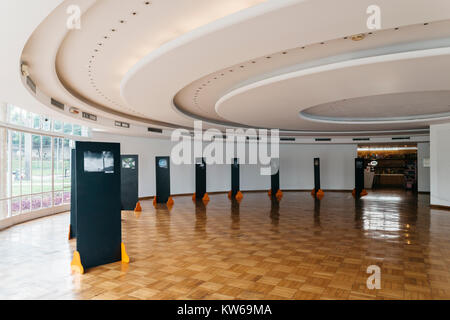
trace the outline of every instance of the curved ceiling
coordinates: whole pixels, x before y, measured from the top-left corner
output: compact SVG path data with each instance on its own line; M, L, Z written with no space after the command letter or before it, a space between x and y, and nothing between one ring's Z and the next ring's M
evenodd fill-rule
M207 121L206 127L251 127L277 128L306 135L315 132L341 132L423 130L432 122L448 121L450 78L443 65L450 65L450 2L446 0L378 0L382 15L382 30L368 30L366 10L372 0L226 0L175 0L171 1L115 0L66 0L50 14L33 33L23 51L22 59L30 68L30 75L43 93L64 103L111 119L128 121L137 126L192 127L195 119ZM80 30L66 30L68 4L80 5L82 13ZM366 37L360 41L353 41L351 36L363 33Z

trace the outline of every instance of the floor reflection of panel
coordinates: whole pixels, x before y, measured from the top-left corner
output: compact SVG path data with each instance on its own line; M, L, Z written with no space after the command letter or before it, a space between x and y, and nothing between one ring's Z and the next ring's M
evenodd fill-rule
M430 210L428 206L429 195L416 196L399 190L374 191L359 201L354 200L350 193L328 192L319 203L306 192L285 192L280 204L272 203L265 193L247 193L240 204L230 202L225 194L212 195L208 206L195 205L189 197L178 197L170 213L165 205L152 206L151 201L142 201L143 213L137 216L132 212L123 212L123 238L132 261L130 265L116 263L91 269L83 276L71 275L69 265L75 242L66 240L69 215L63 214L34 221L0 232L1 280L0 299L28 298L107 299L173 299L177 298L212 299L416 299L450 298L450 215L447 211ZM367 277L366 270L369 265L378 265L381 269L381 290L369 290L366 285Z

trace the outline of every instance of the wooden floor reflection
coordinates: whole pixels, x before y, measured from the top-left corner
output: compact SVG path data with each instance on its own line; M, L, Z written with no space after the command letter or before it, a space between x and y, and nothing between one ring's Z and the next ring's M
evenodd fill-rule
M151 201L143 201L143 213L137 217L133 212L123 212L123 238L132 261L130 265L112 264L91 269L83 276L71 274L69 265L76 241L67 241L69 214L63 214L34 221L0 232L0 280L0 299L450 299L450 212L429 209L429 196L391 190L372 192L360 201L355 201L348 192L327 192L323 201L316 201L307 192L286 192L280 204L271 201L265 193L245 193L243 201L239 204L228 200L225 194L212 195L209 205L195 205L189 197L176 197L174 206L170 211L165 207L153 208ZM369 290L366 285L368 275L366 271L371 264L381 267L381 290Z

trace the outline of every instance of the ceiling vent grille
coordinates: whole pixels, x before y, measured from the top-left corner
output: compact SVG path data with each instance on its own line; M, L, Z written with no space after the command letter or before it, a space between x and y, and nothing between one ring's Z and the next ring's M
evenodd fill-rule
M94 121L97 121L97 116L86 112L83 112L82 115L83 118Z
M26 82L27 84L30 89L36 94L36 85L32 79L28 76L27 75Z
M353 138L353 141L370 141L370 138Z
M130 128L130 124L125 122L117 121L115 121L115 126L125 128Z
M64 111L64 104L58 101L53 98L51 98L51 104L56 107Z
M161 129L148 127L148 132L158 133L162 134L163 132L163 130Z
M412 138L408 137L392 137L392 140L409 140Z
M256 137L252 136L253 137L247 136L246 139L248 141L252 140L253 141L259 141L260 139L260 137Z
M296 140L296 138L292 137L280 137L280 141L290 141L295 142Z
M318 142L329 142L333 140L330 138L316 138L315 141Z

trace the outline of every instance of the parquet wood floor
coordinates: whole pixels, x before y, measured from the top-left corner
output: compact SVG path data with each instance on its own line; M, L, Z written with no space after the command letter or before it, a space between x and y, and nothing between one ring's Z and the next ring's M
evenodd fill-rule
M450 212L429 209L429 196L389 190L372 192L360 201L355 201L348 192L327 192L322 202L315 201L307 192L286 192L280 204L273 203L265 193L244 193L242 204L233 203L223 194L212 195L208 206L195 205L189 197L175 197L175 206L169 211L164 205L154 209L151 201L142 201L143 211L138 217L132 212L123 212L123 238L132 262L128 265L116 263L91 269L84 275L72 274L69 266L76 240L67 241L69 218L67 213L29 222L0 232L0 299L450 299ZM365 271L369 265L378 265L381 269L381 290L369 290L366 285L368 275Z

